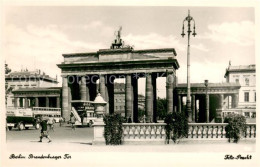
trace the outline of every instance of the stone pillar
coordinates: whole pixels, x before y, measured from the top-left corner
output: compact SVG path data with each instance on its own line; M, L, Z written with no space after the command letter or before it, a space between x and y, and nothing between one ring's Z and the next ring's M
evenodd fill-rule
M69 83L68 84L68 106L69 116L68 114L70 120L70 116L72 108L72 103L71 105L72 97L72 90L71 92L72 88L73 85Z
M209 123L209 94L206 94L206 123Z
M137 123L138 121L138 78L134 77L132 79L133 97L133 110L132 121Z
M173 73L167 73L166 80L166 92L167 108L167 113L173 112L173 91L174 77Z
M99 78L99 92L105 101L107 102L106 95L105 79L105 76L104 75L100 75Z
M132 103L133 105L132 90L132 78L130 74L128 74L126 75L125 88L125 117L128 118L131 114L131 116L133 115L132 110L133 108Z
M232 106L230 106L230 95L228 95L227 98L227 102L228 106L227 104L229 110Z
M59 108L60 108L60 97L58 97L60 96L56 97L56 107Z
M219 97L219 109L222 109L223 108L224 94L220 94Z
M24 99L24 108L28 108L28 100L26 96Z
M14 101L14 107L17 107L17 98L15 96Z
M153 89L152 80L152 76L151 74L147 74L146 77L146 94L145 98L146 98L145 104L146 114L147 122L151 122L153 117Z
M67 77L64 77L63 75L62 80L62 117L66 119L68 121L70 118L69 102L68 100L69 100L68 94L69 96L68 89L69 89L68 86L68 81Z
M178 112L181 112L182 108L182 99L181 95L178 95Z
M80 85L80 89L79 87L80 91L80 99L86 101L87 99L87 91L86 80L85 76L82 76L81 78Z
M35 107L39 107L39 98L37 97L35 97Z
M153 122L157 122L157 112L156 114L157 110L157 88L156 81L157 77L156 74L153 74L152 77L152 81L153 95L153 116L152 120Z
M196 108L196 101L194 93L192 96L191 94L192 99L191 103L192 111L192 116L191 114L192 120L191 118L192 122L195 122Z
M238 93L237 93L233 95L232 98L232 108L236 108L238 105L239 97Z
M105 107L105 113L109 113L109 102L107 88L105 82L105 77L104 75L100 75L99 78L99 92L103 98L107 103L107 105Z
M224 94L219 94L219 105L217 110L216 111L216 115L215 122L218 123L222 123L222 114L223 108Z
M46 107L49 107L49 97L46 97Z

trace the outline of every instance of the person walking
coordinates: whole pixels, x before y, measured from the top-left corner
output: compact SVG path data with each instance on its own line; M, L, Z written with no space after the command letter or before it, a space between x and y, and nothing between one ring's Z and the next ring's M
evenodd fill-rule
M41 117L41 124L40 122L41 127L41 131L40 140L39 142L42 142L42 140L45 136L48 140L49 138L49 143L53 141L51 140L49 135L48 132L47 121L42 119Z
M63 117L60 117L59 121L60 127L61 127L64 120L63 121Z
M49 125L49 129L54 131L54 125L55 121L53 117L51 116L50 116L47 123Z
M71 119L71 124L72 130L75 130L75 126L76 120L75 116L72 116Z

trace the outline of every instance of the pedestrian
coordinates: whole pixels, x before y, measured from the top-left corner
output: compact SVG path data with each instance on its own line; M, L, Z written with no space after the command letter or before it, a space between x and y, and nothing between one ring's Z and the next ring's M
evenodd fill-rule
M49 119L48 117L48 122L47 123L49 127L49 129L54 131L54 125L55 121L53 117L50 115Z
M61 116L59 120L60 128L62 125L63 121L64 121L62 117Z
M48 130L46 129L48 129L47 125L47 121L42 119L41 117L41 124L40 122L41 127L41 131L40 140L39 142L42 142L42 140L45 136L48 140L49 138L49 144L52 140L50 138L49 133L48 135Z
M81 121L83 127L84 121L84 116L85 116L83 112L81 115Z
M72 116L71 119L71 124L72 130L75 130L75 124L76 120L75 116Z

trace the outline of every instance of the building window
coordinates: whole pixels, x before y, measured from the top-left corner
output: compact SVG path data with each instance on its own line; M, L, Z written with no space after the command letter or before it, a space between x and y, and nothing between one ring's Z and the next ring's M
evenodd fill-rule
M249 92L244 92L244 100L245 102L249 102Z
M234 80L237 82L235 83L239 83L239 79Z
M248 86L249 86L249 78L245 78L245 85Z

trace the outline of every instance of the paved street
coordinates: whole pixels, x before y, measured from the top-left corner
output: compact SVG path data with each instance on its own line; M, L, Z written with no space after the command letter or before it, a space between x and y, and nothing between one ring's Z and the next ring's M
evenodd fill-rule
M86 142L91 142L93 139L93 128L85 127L83 128L79 127L75 129L77 130L72 130L69 124L66 124L61 127L60 128L58 122L54 127L54 131L50 130L49 134L54 143L61 142ZM23 142L27 142L32 143L39 141L40 131L40 129L36 130L32 128L28 130L19 131L18 129L14 129L10 131L7 131L7 143ZM49 140L45 138L44 137L43 142L47 142Z

